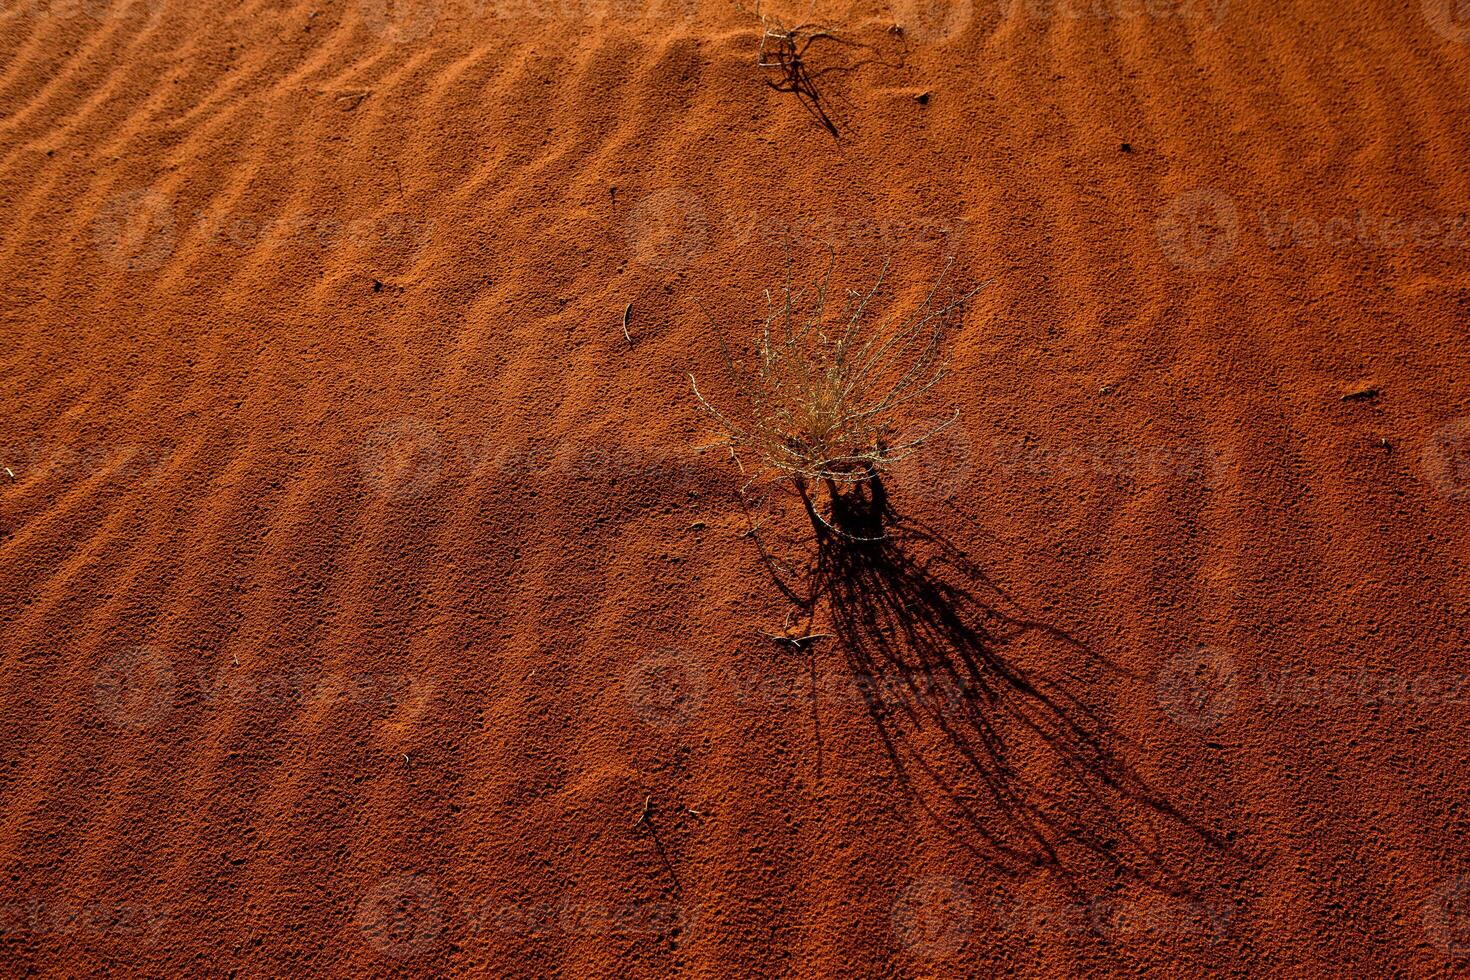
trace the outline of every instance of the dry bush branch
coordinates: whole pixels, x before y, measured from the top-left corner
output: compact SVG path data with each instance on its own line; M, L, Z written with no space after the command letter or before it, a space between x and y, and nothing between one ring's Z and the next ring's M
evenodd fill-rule
M870 290L847 292L841 314L830 319L827 310L835 254L820 281L808 289L793 289L789 274L777 298L766 292L766 315L746 357L737 357L720 334L722 359L734 398L730 407L722 410L710 402L691 373L689 382L702 409L721 427L743 473L754 472L742 492L759 479L790 480L808 503L812 516L826 523L811 507L806 492L808 481L824 482L835 499L840 486L864 483L913 454L958 418L958 412L899 441L897 433L910 430L904 418L909 405L929 393L948 371L941 350L950 316L982 289L983 285L943 302L936 301L954 259L950 259L916 311L875 315L873 308L888 275L888 261ZM748 469L742 455L755 465Z
M787 29L777 21L762 16L762 34L757 60L757 67L776 71L776 78L767 78L767 84L776 91L793 94L820 125L835 138L840 138L838 128L826 110L816 83L820 73L811 71L805 60L807 50L815 41L826 40L844 44L848 43L820 25L802 24Z

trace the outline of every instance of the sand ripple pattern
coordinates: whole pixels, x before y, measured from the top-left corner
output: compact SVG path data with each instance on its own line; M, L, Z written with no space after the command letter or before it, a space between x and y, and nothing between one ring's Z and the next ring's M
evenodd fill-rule
M818 45L811 55L838 138L755 69L756 21L735 7L687 0L251 0L233 7L168 0L0 0L0 873L0 957L17 974L930 976L1139 972L1452 973L1470 954L1470 869L1464 858L1470 379L1470 23L1450 0L1365 4L1349 18L1329 3L913 0L817 8L854 46ZM766 641L788 612L746 540L732 473L685 396L683 371L715 372L714 326L733 330L780 277L790 241L800 257L832 242L844 281L860 284L892 253L900 294L912 299L947 253L969 280L995 279L952 340L955 371L943 396L964 410L946 462L895 479L895 503L933 531L915 554L849 570L929 611L905 646L861 593L829 611L843 636L805 659ZM977 714L947 715L954 651L970 644L995 700Z

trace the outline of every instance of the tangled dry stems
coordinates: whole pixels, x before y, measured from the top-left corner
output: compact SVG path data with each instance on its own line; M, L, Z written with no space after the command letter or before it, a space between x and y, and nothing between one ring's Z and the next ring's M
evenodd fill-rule
M825 28L815 24L801 24L787 29L779 20L761 16L762 36L757 59L758 68L778 68L789 74L794 66L799 66L807 48L815 39L836 37Z
M761 16L762 34L757 59L757 67L776 71L776 78L767 78L767 84L776 91L794 94L811 115L835 138L840 138L837 126L826 110L816 83L821 72L813 72L807 65L805 58L808 50L815 41L824 40L843 45L850 44L823 26L812 24L802 24L788 28L775 19Z
M767 312L748 359L737 359L720 336L723 361L737 404L726 411L716 407L703 395L692 373L689 378L699 405L723 428L727 442L744 472L749 474L742 456L752 459L755 471L746 487L765 476L792 481L805 498L808 481L823 481L835 498L841 485L862 483L907 458L958 418L958 410L939 422L905 434L905 409L932 389L948 371L942 355L943 334L951 314L982 289L983 285L940 305L934 301L954 260L950 259L916 311L875 316L870 309L888 274L888 262L869 291L847 291L842 314L829 321L826 310L833 262L813 291L792 288L789 276L777 300L766 290Z

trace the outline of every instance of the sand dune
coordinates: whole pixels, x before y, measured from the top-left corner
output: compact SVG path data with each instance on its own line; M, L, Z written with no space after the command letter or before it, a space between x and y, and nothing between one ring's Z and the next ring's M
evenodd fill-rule
M736 4L351 0L204 5L168 0L0 0L0 464L0 973L56 975L934 976L1153 973L1448 975L1470 963L1470 861L1465 855L1470 482L1470 21L1452 0L1358 5L1217 0L830 4L808 15L840 35L808 50L814 93L777 92L755 63L760 21ZM937 404L959 406L962 423L887 489L906 529L878 551L815 557L800 511L771 497L764 538L796 589L820 587L823 640L800 652L770 641L792 610L749 535L736 472L687 392L686 370L718 376L716 330L745 330L788 262L816 270L831 244L841 284L866 287L889 256L895 305L914 302L950 255L956 283L991 282L965 312Z

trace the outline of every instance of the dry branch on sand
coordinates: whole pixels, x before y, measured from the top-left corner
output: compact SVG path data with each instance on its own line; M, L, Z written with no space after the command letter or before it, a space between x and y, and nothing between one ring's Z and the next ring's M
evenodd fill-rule
M720 410L705 397L692 373L689 380L700 405L724 430L726 441L744 473L749 458L755 471L743 490L764 477L792 482L815 517L807 491L809 482L824 482L835 502L840 486L864 483L920 450L932 437L956 421L958 411L914 434L904 422L911 405L934 387L947 372L941 345L951 315L983 287L978 287L940 304L935 299L954 260L950 259L916 311L878 316L871 310L888 272L888 262L867 292L848 290L842 314L829 320L827 306L833 261L813 290L792 289L789 273L778 299L766 292L767 312L748 359L737 359L721 335L720 345L735 404Z
M810 70L805 61L807 49L816 41L825 39L845 43L829 30L816 25L804 24L788 28L773 20L761 17L762 35L756 65L763 69L775 69L777 74L776 78L767 80L767 84L777 91L794 94L811 115L836 139L839 135L837 126L827 113L816 85L817 74Z

